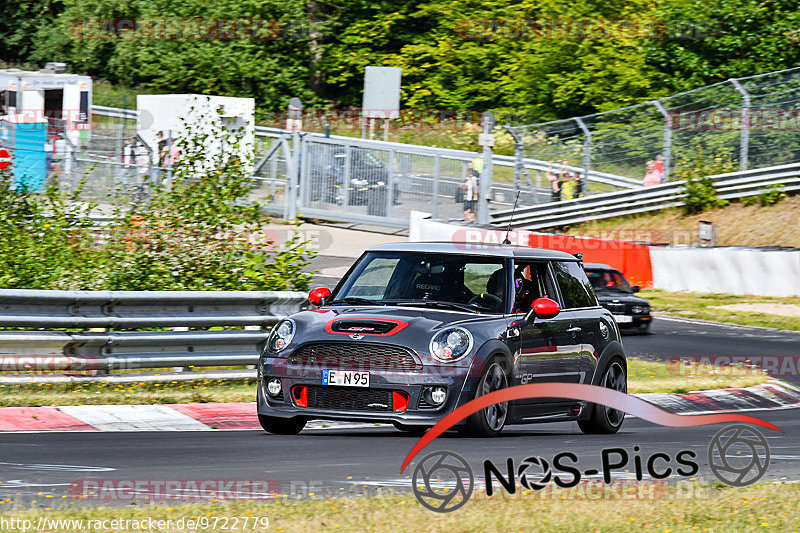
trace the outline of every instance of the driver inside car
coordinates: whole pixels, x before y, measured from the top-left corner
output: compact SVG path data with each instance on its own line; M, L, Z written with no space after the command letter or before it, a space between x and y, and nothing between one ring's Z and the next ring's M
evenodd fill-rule
M505 292L505 270L501 268L492 273L487 281L485 293L481 293L473 297L470 303L475 303L480 306L495 311L501 311Z

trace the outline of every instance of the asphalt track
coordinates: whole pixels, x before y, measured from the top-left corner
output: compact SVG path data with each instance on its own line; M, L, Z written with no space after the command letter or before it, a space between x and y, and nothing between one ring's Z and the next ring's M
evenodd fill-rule
M256 431L97 433L0 433L0 496L19 500L43 498L39 493L53 495L48 504L63 496L77 479L173 480L239 479L272 481L271 487L291 496L339 494L373 494L387 488L408 489L410 470L400 474L401 463L418 439L384 426L364 429L329 429L307 430L297 436L275 436ZM601 449L622 446L632 457L634 445L640 447L639 455L645 458L658 451L674 457L681 450L694 450L701 468L696 478L712 480L706 458L709 441L722 425L691 428L661 427L639 419L628 418L620 433L612 436L582 436L575 423L564 423L508 427L499 439L462 438L447 434L425 448L419 458L434 450L449 450L464 456L475 471L481 473L485 458L503 466L508 456L520 461L531 455L549 459L559 452L571 451L578 455L580 470L601 468ZM800 334L668 320L655 320L652 335L624 337L627 353L665 358L683 355L796 355L800 349ZM781 427L783 433L762 429L771 446L772 460L765 479L800 481L800 409L779 410L747 412ZM613 473L616 478L632 476L622 467ZM797 377L783 376L797 384Z

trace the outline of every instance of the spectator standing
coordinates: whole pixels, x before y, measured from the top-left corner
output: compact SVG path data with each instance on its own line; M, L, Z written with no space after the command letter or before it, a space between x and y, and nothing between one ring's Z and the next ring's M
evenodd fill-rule
M475 218L478 196L478 179L479 173L474 167L473 161L468 164L468 171L464 183L460 186L464 191L464 221L473 221Z
M663 184L665 176L664 159L664 155L658 155L655 160L654 167L657 172L659 172L660 176L659 182Z
M561 200L561 191L559 183L558 176L553 170L553 164L554 163L550 162L545 176L551 184L551 201L556 202Z
M560 178L561 198L564 200L570 200L574 198L574 183L571 172L567 169L567 161L563 159L560 171Z
M574 175L574 198L581 198L583 195L583 191L584 183L577 171Z
M643 184L645 188L657 185L661 183L661 175L655 167L655 161L648 161L646 167L647 169Z

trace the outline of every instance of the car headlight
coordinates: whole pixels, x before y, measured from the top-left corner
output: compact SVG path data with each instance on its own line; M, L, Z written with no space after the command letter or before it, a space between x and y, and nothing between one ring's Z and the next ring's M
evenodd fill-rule
M460 327L443 329L433 336L430 342L430 351L434 358L443 362L451 362L456 361L466 356L471 350L473 343L473 337L469 331Z
M645 305L646 306L632 306L632 312L636 314L648 313L649 311L649 306Z
M278 352L286 348L291 342L296 331L296 327L293 321L289 319L285 319L278 324L273 330L269 340L269 347L271 351Z

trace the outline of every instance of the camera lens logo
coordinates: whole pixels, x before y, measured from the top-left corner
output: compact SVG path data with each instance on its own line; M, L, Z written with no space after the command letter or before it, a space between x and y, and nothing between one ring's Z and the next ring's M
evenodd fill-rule
M432 511L441 513L452 512L466 504L472 494L475 484L472 470L464 458L457 454L445 451L438 451L425 456L415 467L412 477L412 486L415 496L421 505Z
M541 490L545 488L552 478L552 472L549 464L544 458L538 457L528 457L519 465L517 473L521 485L530 490ZM532 466L534 465L542 471L538 476L534 476Z
M708 462L713 473L720 481L733 486L747 486L757 481L765 474L770 462L770 452L769 445L765 437L757 430L750 426L742 424L725 427L713 437L708 450Z

